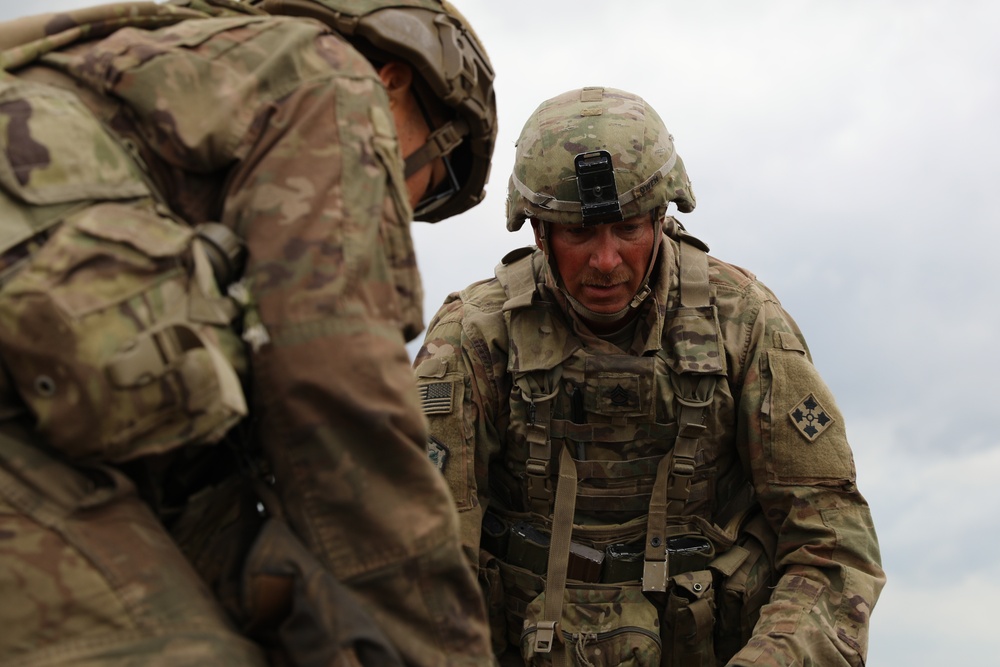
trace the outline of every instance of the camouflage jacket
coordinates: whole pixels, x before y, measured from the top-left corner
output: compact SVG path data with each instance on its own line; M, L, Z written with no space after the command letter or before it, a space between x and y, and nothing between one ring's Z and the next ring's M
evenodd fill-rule
M751 636L728 665L862 665L866 654L868 618L884 582L877 540L867 504L856 487L853 458L836 402L816 371L800 331L773 294L749 272L709 257L710 300L715 309L724 352L723 377L717 384L706 450L696 456L695 484L719 492L712 475L748 476L777 542L775 566L780 577ZM429 387L442 381L454 383L456 398L449 406L425 391L425 408L431 424L431 453L443 470L459 509L463 540L470 557L479 551L485 509L502 502L496 495L514 467L506 455L522 427L512 395L519 393L512 371L525 362L511 335L512 311L548 308L555 314L534 334L564 341L565 349L538 351L535 356L564 359L572 348L581 347L594 355L622 353L578 323L554 284L541 252L536 249L533 262L538 290L531 304L512 302L499 279L484 280L449 296L432 321L415 364L419 384ZM684 331L678 308L679 244L665 236L653 294L643 307L628 355L656 356ZM712 510L712 491L705 491L696 502L693 490L690 511L718 521L718 502Z
M409 230L411 210L405 195L403 163L386 92L371 64L339 36L314 20L222 11L225 16L187 20L153 30L124 28L96 41L80 41L45 54L13 72L17 80L73 91L133 155L174 217L190 224L218 220L246 242L248 253L243 283L249 296L245 322L252 377L251 420L269 464L289 523L321 561L361 596L409 664L478 664L489 660L479 594L465 566L456 537L456 517L445 486L424 455L426 432L404 343L422 329L422 292ZM65 173L46 164L45 138L30 135L30 100L6 97L0 109L23 123L7 158L20 179L51 179ZM70 27L73 19L65 17L53 26Z

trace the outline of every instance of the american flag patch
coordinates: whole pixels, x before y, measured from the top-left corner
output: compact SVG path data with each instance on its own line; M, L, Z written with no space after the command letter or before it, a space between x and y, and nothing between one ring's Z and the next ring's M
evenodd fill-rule
M424 414L428 415L433 414L446 414L451 412L452 404L452 383L448 382L437 382L421 385L419 388L420 397Z

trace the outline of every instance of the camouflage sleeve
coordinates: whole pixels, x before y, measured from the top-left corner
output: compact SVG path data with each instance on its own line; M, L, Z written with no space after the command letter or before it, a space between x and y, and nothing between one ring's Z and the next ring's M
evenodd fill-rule
M224 166L227 170L221 221L239 232L248 245L246 278L258 322L252 355L254 427L276 478L276 488L290 524L314 554L361 598L409 665L489 663L488 635L480 591L465 563L457 537L457 519L445 485L425 456L426 430L404 341L422 329L421 290L408 226L411 213L405 195L402 164L387 96L373 69L356 51L312 21L270 18L263 21L194 21L162 31L161 40L176 40L176 48L153 45L133 50L126 62L156 53L140 65L145 71L120 76L121 95L148 117L165 160L207 169ZM211 105L201 96L213 90Z
M497 378L505 378L505 346L484 336L481 327L464 319L471 310L470 320L476 320L476 307L465 303L460 294L452 294L433 318L414 366L423 401L423 408L430 425L428 454L445 478L459 512L461 538L467 556L474 567L478 564L482 515L489 503L488 473L490 461L500 452L505 411L498 397L505 396Z
M738 440L748 453L756 490L768 521L777 533L776 564L781 575L748 643L728 664L735 666L864 665L870 614L885 580L876 536L868 505L855 485L855 469L843 418L832 395L814 367L803 337L792 320L767 290L752 327L739 410Z
M303 87L281 103L256 146L264 151L250 156L243 186L233 199L247 232L253 292L271 342L254 355L256 405L262 409L261 432L294 526L340 577L372 603L375 615L409 664L438 664L488 658L482 602L459 549L455 512L442 481L425 457L426 432L403 339L420 331L420 285L408 230L409 207L400 200L402 167L383 89L374 79L346 79L335 83Z

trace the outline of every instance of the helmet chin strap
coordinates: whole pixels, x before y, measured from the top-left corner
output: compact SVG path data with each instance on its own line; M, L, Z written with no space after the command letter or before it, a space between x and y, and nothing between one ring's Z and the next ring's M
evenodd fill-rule
M646 273L638 289L628 304L620 310L613 313L599 313L589 309L568 293L564 285L554 258L550 250L546 236L548 222L542 221L541 241L546 255L549 259L549 266L558 287L575 313L587 321L600 325L608 325L617 323L636 310L652 292L649 283L652 272L657 259L662 235L659 222L660 220L659 209L652 209L651 214L654 230L654 243Z

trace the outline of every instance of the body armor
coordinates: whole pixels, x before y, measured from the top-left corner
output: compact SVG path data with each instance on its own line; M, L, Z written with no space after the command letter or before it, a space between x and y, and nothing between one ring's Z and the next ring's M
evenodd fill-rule
M677 660L698 659L691 664L715 664L716 583L746 564L748 550L733 546L753 504L746 473L732 444L734 399L729 391L719 325L708 299L707 256L697 245L680 243L682 275L680 303L668 313L659 351L646 357L586 348L563 313L540 286L545 262L540 252L507 260L496 272L508 298L505 304L510 344L508 369L514 385L509 398L510 418L503 459L490 470L492 507L484 519L482 547L497 558L505 594L508 641L521 647L526 660L544 663L561 641L590 657L626 650L651 655L666 645ZM586 621L579 605L603 598L609 609L623 609L648 623L638 630L601 629ZM592 641L599 632L611 632L612 646ZM544 603L555 595L562 604Z

